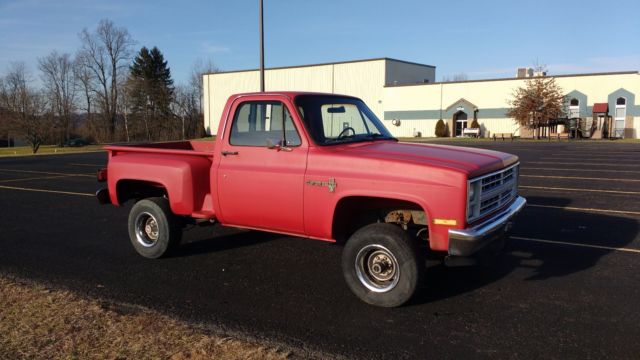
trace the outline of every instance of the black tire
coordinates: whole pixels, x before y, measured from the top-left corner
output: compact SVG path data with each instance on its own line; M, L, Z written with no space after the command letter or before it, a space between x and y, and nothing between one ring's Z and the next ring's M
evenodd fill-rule
M418 248L417 243L410 238L406 232L396 225L383 223L377 223L365 226L354 233L346 243L342 256L342 269L346 283L356 296L368 304L384 307L395 307L403 305L412 297L422 280L424 269L424 258Z
M179 245L182 234L182 230L179 224L178 218L172 213L167 198L155 197L141 200L136 203L131 209L128 220L128 230L131 242L136 251L145 258L154 259L168 255Z

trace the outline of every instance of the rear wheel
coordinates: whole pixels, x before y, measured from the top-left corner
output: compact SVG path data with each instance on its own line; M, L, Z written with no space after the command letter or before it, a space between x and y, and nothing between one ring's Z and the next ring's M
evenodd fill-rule
M168 255L179 243L181 238L182 232L175 215L171 211L167 198L157 197L142 200L136 203L130 211L128 222L128 229L131 242L137 252L144 257L153 259Z
M424 269L424 262L415 242L411 240L407 233L396 225L376 223L365 226L352 235L345 245L342 257L342 267L345 280L352 291L362 300L373 305L385 307L395 307L406 303L414 294L421 280Z

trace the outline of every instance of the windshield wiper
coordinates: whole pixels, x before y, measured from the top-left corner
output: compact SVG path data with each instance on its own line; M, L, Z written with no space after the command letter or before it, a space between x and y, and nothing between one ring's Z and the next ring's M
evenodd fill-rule
M377 133L373 133L365 136L364 139L369 140L374 140L378 139L383 140L397 140L396 138L392 137Z
M333 143L339 143L348 142L348 141L353 139L353 136L344 136L346 137L330 139L330 138L325 139L324 143L326 144Z
M329 139L325 139L324 144L347 143L352 142L359 142L377 140L397 140L396 138L377 133L370 134L357 134L356 136L352 135L344 136L340 138Z

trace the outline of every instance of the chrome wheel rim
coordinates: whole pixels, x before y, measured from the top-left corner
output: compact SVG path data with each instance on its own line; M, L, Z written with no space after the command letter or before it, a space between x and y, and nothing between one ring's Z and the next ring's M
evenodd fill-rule
M143 212L136 217L135 226L136 239L139 244L145 247L150 247L154 246L157 242L160 234L159 229L158 223L155 217L151 214L147 212Z
M366 288L374 292L381 293L391 291L397 284L399 280L400 272L397 260L393 253L383 246L376 244L364 246L358 253L355 262L355 268L358 279Z

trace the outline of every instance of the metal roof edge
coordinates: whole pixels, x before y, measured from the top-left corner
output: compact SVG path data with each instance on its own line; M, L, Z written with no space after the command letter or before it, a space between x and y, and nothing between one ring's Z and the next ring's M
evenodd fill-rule
M424 83L386 84L385 87L421 86L438 85L447 84L469 83L482 82L504 81L523 80L529 80L534 79L539 77L530 77L524 78L512 77L507 78L501 78L483 79L441 82ZM573 74L551 75L541 77L543 78L557 78L574 77L595 76L618 75L631 75L633 74L640 75L640 71L619 71L617 72L607 72L587 73Z
M379 58L373 58L365 59L334 62L321 63L300 65L275 67L265 68L265 70L277 70L310 67L321 66L336 65L354 63L364 62L381 61L391 61L420 66L432 68L436 68L435 66L426 64L422 64L393 58L385 57L381 57ZM215 72L203 73L203 75L227 74L233 73L248 72L259 71L259 69L245 69L243 70L239 70L223 71Z

